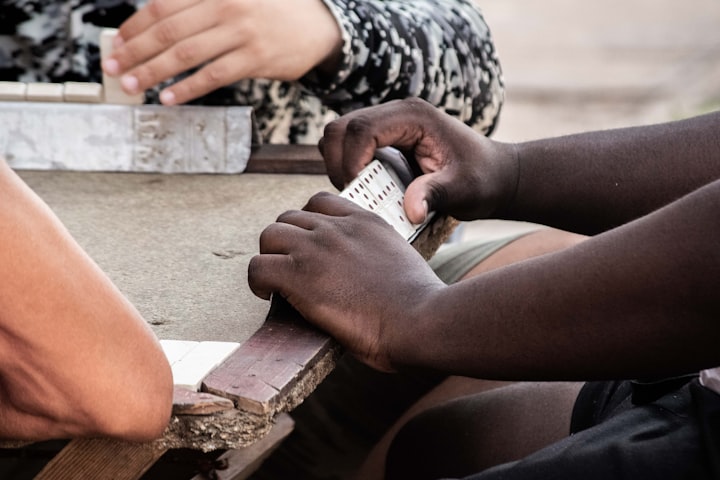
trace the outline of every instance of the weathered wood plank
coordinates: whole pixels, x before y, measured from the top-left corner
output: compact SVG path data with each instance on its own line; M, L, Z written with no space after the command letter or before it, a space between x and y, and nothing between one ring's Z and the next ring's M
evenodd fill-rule
M35 480L75 480L80 479L107 480L137 480L164 454L165 449L157 448L155 444L147 443L135 443L104 439L76 439L68 443L62 451L51 460L35 478Z
M229 450L216 459L216 463L221 466L211 472L217 480L243 480L249 477L292 431L295 423L287 413L278 415L272 428L268 434L255 443L247 447ZM207 480L208 474L198 474L191 480Z
M279 297L274 297L267 319L260 329L232 355L207 376L203 382L202 390L232 399L239 409L262 415L287 410L288 406L284 400L294 386L300 382L316 363L338 349L337 344L324 333L312 327L291 307Z
M183 387L175 386L173 394L173 402L172 415L205 415L233 409L235 404L231 400L204 392L193 391Z
M266 144L253 148L245 170L248 173L279 173L302 174L326 174L326 168L317 146L313 145L288 145Z

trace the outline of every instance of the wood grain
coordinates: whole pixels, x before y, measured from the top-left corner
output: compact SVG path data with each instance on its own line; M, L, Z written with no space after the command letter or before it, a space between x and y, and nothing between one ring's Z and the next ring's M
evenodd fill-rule
M231 400L204 392L196 392L183 387L175 386L173 394L173 402L172 415L205 415L233 409L235 405Z
M165 449L155 448L154 444L125 442L107 439L75 439L66 445L61 452L52 459L35 478L35 480L73 480L82 479L105 480L137 480L164 454Z
M257 332L227 359L207 376L203 382L202 390L231 399L235 402L238 409L262 415L273 414L292 408L286 400L294 386L310 373L318 362L328 356L332 357L338 346L329 336L308 324L287 302L276 296L273 300L266 321ZM315 378L312 383L318 383L323 378Z
M245 170L246 173L264 173L317 174L326 174L326 168L317 146L313 145L288 145L266 144L253 148Z

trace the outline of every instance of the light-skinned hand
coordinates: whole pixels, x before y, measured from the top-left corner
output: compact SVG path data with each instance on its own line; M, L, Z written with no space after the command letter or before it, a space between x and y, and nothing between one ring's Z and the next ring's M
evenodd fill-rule
M255 78L289 81L297 80L315 68L331 75L341 53L342 42L340 29L334 17L321 0L155 0L151 0L148 5L129 18L119 29L111 56L103 60L102 67L106 74L120 77L123 90L129 94L141 92L198 66L198 71L162 91L159 96L162 103L168 105L184 103L242 79Z

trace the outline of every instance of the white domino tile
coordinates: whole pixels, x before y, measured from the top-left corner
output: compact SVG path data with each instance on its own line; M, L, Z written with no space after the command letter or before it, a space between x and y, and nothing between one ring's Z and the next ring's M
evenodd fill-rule
M128 95L122 90L119 77L111 77L103 73L102 80L104 95L104 102L112 104L123 104L127 105L140 104L144 103L144 93L140 93L135 95ZM117 34L117 29L106 28L102 30L100 36L100 46L101 60L110 55L114 38Z
M162 347L168 361L172 365L178 361L196 346L200 342L192 341L170 340L160 340L161 347Z
M161 345L171 366L175 386L187 388L194 391L198 391L204 378L238 348L240 344L235 342L204 341L200 342L169 340L160 340Z
M27 101L42 102L63 102L63 92L64 88L62 83L42 83L38 82L36 83L28 83L27 85L25 98Z
M100 103L104 100L103 88L102 84L87 82L64 82L63 99L65 102L88 103Z
M18 82L0 81L0 101L24 101L26 95L27 85L26 83Z

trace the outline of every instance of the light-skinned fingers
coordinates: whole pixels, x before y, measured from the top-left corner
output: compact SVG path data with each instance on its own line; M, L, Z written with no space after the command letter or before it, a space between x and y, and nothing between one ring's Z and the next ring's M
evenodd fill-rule
M212 61L188 77L163 90L160 97L161 102L166 105L181 104L202 96L224 86L228 85L243 78L247 78L251 75L242 67L248 64L244 54L240 55L236 52L230 52Z
M161 95L161 100L166 104L182 103L188 100L202 95L231 82L228 62L223 62L215 59L225 53L230 46L212 40L218 35L213 32L204 32L200 34L182 41L121 77L121 84L128 93L136 93L129 88L136 84L138 91L143 91L180 73L187 71L208 60L213 60L188 78L179 82L170 89L165 89ZM169 97L166 91L173 93ZM128 80L135 79L135 84Z
M135 37L128 39L122 38L122 44L114 48L112 55L103 61L103 69L110 75L126 74L131 75L140 80L138 87L144 89L168 78L168 72L179 73L197 65L202 61L212 58L207 50L207 42L195 44L199 37L213 28L214 20L210 15L203 14L203 7L194 7L182 11L153 25ZM156 70L160 58L173 67L157 72L152 78L146 73ZM172 60L169 62L162 57L169 54ZM215 46L216 54L223 52ZM152 79L156 81L152 84L146 84ZM146 70L137 69L143 66Z
M118 29L118 36L125 42L129 41L145 32L153 26L173 15L200 3L204 0L151 0L141 9L124 22Z

